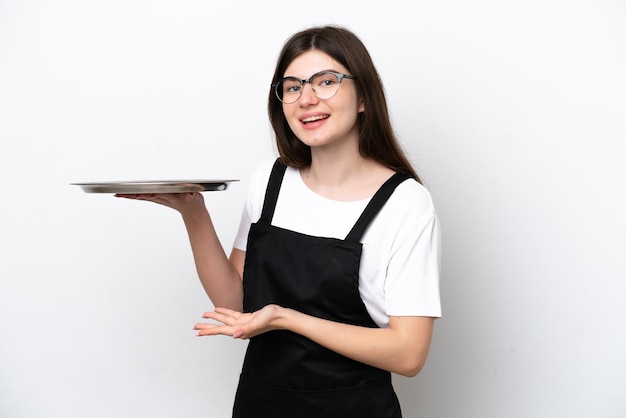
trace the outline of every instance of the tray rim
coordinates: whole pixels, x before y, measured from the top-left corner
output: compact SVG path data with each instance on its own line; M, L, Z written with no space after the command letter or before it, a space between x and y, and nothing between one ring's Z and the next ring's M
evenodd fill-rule
M230 183L240 181L236 179L213 180L199 179L191 180L144 180L122 181L73 182L69 184L79 186L85 193L114 193L121 194L176 193L211 191L222 191L227 189Z

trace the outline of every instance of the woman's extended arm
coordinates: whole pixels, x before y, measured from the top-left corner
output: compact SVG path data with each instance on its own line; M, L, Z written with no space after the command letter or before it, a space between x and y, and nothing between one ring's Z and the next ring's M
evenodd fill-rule
M195 325L199 336L218 335L230 335L236 338L249 338L267 331L282 329L291 331L304 336L329 349L348 357L366 364L406 376L414 376L419 373L425 363L429 351L435 318L414 316L390 317L389 328L371 328L349 325L315 317L290 309L274 305L269 305L253 313L245 313L217 307L214 312L206 312L203 316L221 322L221 324L201 323Z
M243 310L243 288L242 279L244 252L233 248L230 259L226 255L215 231L210 215L206 209L183 214L183 219L187 230L198 275L205 291L215 306L222 306L237 310Z
M242 310L243 298L242 272L245 253L235 249L228 259L218 238L210 216L205 205L202 193L195 193L159 194L140 194L134 195L124 194L116 196L130 199L150 201L175 209L181 214L188 234L197 271L201 282L207 294L215 306L222 306L237 310Z

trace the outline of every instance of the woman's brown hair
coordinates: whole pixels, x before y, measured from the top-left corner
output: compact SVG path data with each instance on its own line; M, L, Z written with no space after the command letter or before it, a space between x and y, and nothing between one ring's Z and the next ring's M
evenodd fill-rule
M369 53L360 39L353 33L347 29L335 26L322 26L308 29L297 33L287 40L280 54L271 84L278 82L284 75L285 70L292 61L302 54L313 49L322 51L344 66L353 77L358 94L364 105L364 112L359 113L358 118L360 153L365 158L370 158L393 170L408 175L422 183L402 149L391 126L383 85ZM282 161L288 165L297 168L305 168L311 164L311 155L310 148L298 139L288 125L282 109L282 104L277 98L272 88L269 93L268 110L269 118L275 133L277 146Z

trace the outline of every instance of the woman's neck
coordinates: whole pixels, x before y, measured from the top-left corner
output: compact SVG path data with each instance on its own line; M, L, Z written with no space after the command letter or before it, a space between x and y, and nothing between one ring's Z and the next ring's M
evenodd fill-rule
M329 199L338 200L359 200L371 197L386 180L392 175L393 171L370 159L363 158L358 151L349 153L331 152L324 152L327 150L312 150L312 165L300 171L303 182L314 192Z

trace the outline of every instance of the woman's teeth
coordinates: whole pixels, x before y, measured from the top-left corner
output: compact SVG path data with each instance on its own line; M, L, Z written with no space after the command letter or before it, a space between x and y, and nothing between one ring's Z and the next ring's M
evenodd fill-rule
M319 116L314 116L302 119L302 122L305 124L319 120L325 119L329 117L329 115L317 115Z

